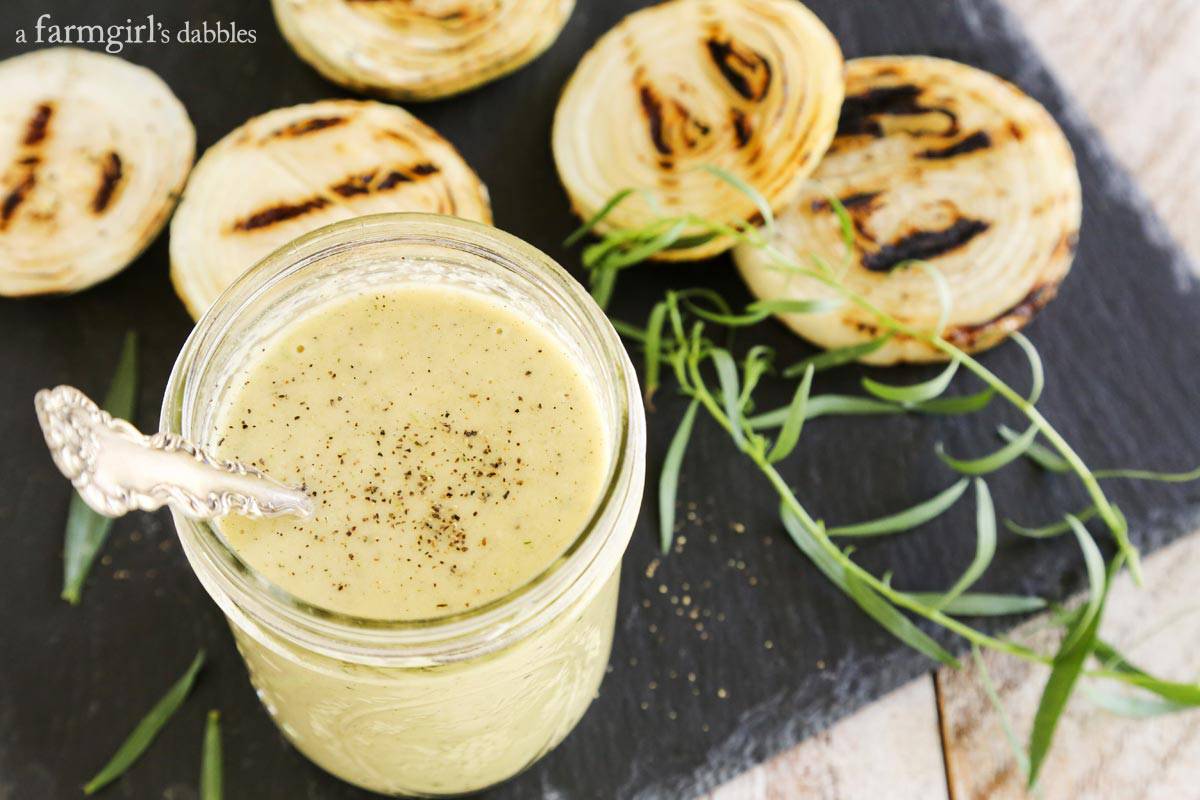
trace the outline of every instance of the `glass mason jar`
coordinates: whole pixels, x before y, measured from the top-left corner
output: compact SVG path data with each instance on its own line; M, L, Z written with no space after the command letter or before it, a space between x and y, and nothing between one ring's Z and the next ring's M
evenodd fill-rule
M605 672L614 629L620 562L640 508L645 466L645 421L636 376L614 329L590 297L563 269L538 250L496 229L458 219L420 214L393 214L353 219L322 228L280 249L243 275L199 321L173 369L164 398L160 427L212 445L217 411L231 377L255 347L305 311L352 289L400 283L447 284L493 295L555 336L576 360L598 398L609 447L608 475L591 519L562 555L533 580L490 604L455 615L426 620L381 620L350 617L306 603L263 577L229 546L217 525L173 515L182 546L197 577L227 617L260 699L288 739L313 762L346 781L384 794L422 796L460 794L485 788L520 772L562 741L588 708Z

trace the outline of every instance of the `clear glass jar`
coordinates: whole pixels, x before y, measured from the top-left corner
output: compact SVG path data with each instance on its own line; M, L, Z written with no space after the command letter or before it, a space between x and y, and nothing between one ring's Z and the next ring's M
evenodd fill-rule
M288 739L315 763L344 780L381 793L420 796L459 794L490 787L529 766L561 741L587 710L605 671L613 636L620 562L640 508L645 469L645 419L634 370L611 324L579 284L547 256L510 235L476 223L432 215L396 214L353 219L318 230L280 249L241 277L197 324L173 369L164 398L160 427L209 444L223 391L252 348L310 308L349 289L403 282L438 282L494 295L553 334L576 357L598 398L611 449L606 483L592 518L563 555L530 582L493 603L457 615L429 620L384 621L349 617L305 603L260 575L233 551L216 526L174 515L182 546L199 580L225 613L260 698Z

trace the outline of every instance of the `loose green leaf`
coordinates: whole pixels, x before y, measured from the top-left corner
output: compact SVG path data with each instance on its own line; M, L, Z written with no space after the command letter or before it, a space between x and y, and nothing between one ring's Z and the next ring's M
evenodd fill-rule
M1026 356L1030 366L1031 374L1031 387L1026 399L1034 406L1040 399L1045 384L1043 363L1037 350L1030 340L1020 331L1011 333L1011 338L1020 346Z
M740 449L745 446L745 434L742 428L742 417L736 364L728 351L720 348L714 348L710 354L716 368L723 401L725 414L729 422L732 436Z
M850 573L816 542L813 536L787 508L781 506L781 515L785 529L793 541L830 581L844 592L866 613L899 640L929 657L942 663L957 667L957 660L898 610L861 581Z
M667 451L659 481L659 498L660 546L664 555L669 552L673 539L676 501L680 471L684 455L690 440L699 401L694 399L689 405L672 439Z
M1069 649L1090 625L1092 618L1099 615L1107 589L1104 562L1103 557L1091 536L1081 522L1069 513L1066 518L1076 537L1082 552L1087 574L1089 594L1076 623L1068 634L1062 645L1062 649Z
M1200 480L1200 466L1193 470L1185 472L1159 472L1136 469L1114 469L1093 471L1093 475L1098 479L1116 479L1139 480L1173 483L1179 483Z
M84 787L84 793L91 795L118 778L144 753L159 732L186 699L205 660L205 652L200 650L184 675L180 678L136 726L111 759Z
M749 350L744 360L741 387L739 398L739 407L745 409L752 407L752 394L763 376L770 370L774 356L774 350L768 346L756 345Z
M826 192L827 201L838 222L840 232L844 250L843 259L847 265L853 257L855 248L855 230L852 218L842 201L833 192Z
M590 275L591 281L590 292L596 303L603 309L607 309L616 283L617 269L605 266L593 270Z
M839 307L842 303L832 300L802 300L798 299L788 300L777 300L757 301L748 305L744 314L737 314L716 312L694 305L689 309L696 315L708 321L728 327L745 327L758 324L774 314L793 314L822 313Z
M606 259L604 263L607 268L618 270L639 263L668 248L678 240L688 225L685 220L679 220L674 222L663 231L632 247L618 254L613 255Z
M1171 702L1155 696L1147 696L1093 686L1084 685L1080 688L1093 704L1110 713L1127 718L1142 719L1152 718L1192 708L1192 706Z
M955 358L938 376L927 381L907 386L898 386L882 383L869 378L862 378L862 385L871 394L881 399L901 404L913 404L930 400L944 393L959 368L960 360Z
M1029 758L1020 746L1010 718L997 691L981 652L977 645L972 645L972 656L978 671L985 693L998 716L1007 741L1012 752L1015 760L1027 780L1030 772Z
M1065 473L1071 471L1071 466L1057 453L1035 441L1031 441L1023 453L1023 455L1033 461L1042 468L1048 471L1056 473ZM1027 435L1028 431L1020 433L1004 425L1000 425L997 430L999 436L1009 443L1013 443Z
M1088 614L1086 610L1076 616L1054 659L1050 675L1044 688L1035 716L1028 747L1030 766L1027 781L1029 788L1033 787L1052 743L1058 722L1080 676L1084 663L1095 646L1108 584L1121 560L1118 556L1110 565L1108 575L1100 575L1099 602L1094 613ZM1084 529L1080 542L1086 553L1096 548ZM1094 564L1091 555L1086 555L1090 581L1094 591L1097 583L1093 576ZM1094 593L1089 599L1089 608L1095 598ZM1091 544L1090 548L1083 544L1085 539ZM1076 531L1083 530L1081 524Z
M977 512L976 517L977 539L975 555L971 563L956 583L948 590L934 607L941 610L970 588L984 573L993 559L996 545L996 526L994 508L988 488L983 480L976 478L974 482L976 491Z
M658 387L661 367L662 341L662 334L667 312L667 303L659 302L653 307L647 324L644 345L645 365L644 369L646 384L644 391L647 402L651 401Z
M812 355L786 368L781 374L786 378L792 378L802 375L811 365L817 372L857 361L863 357L876 351L893 338L894 334L890 332L884 335L861 344L832 349Z
M806 422L824 416L894 415L906 413L907 409L896 404L872 398L837 394L809 396L806 406ZM791 405L756 415L746 420L747 425L755 430L760 430L780 427L786 422Z
M1018 438L986 456L970 459L960 459L947 454L941 441L935 446L936 453L941 460L953 469L961 474L977 476L991 473L1009 464L1025 452L1036 437L1038 428L1031 426Z
M619 191L613 195L601 209L564 240L564 246L570 248L576 244L602 221L614 211L617 206L634 193L634 189L628 188Z
M764 226L768 231L774 229L774 216L770 205L762 194L755 188L738 176L724 169L712 164L704 164L701 168L737 189L751 199L763 220Z
M200 800L223 800L223 780L222 747L218 710L209 710L207 717L202 751L200 785L199 790Z
M939 300L939 317L936 326L931 333L940 337L947 327L953 304L953 299L949 284L945 277L937 267L923 260L915 260L903 262L897 265L895 269L903 269L915 266L925 272L933 281Z
M884 535L911 530L941 515L959 499L969 485L969 480L964 478L931 498L900 512L877 519L851 525L830 527L827 531L828 536L840 536L859 537Z
M86 505L76 492L72 492L66 523L64 542L64 573L61 597L73 605L80 603L84 582L112 527L113 519L97 514ZM129 419L135 417L138 363L136 334L132 331L126 334L111 384L103 405L104 409L116 418Z
M747 306L747 310L756 313L765 312L769 314L797 314L824 313L841 307L845 304L843 300L830 298L818 298L814 299L779 299L754 301Z
M629 323L619 320L610 318L610 322L615 330L622 336L633 340L642 344L646 343L647 334L645 330Z
M1071 531L1072 527L1069 521L1064 517L1062 521L1039 527L1028 527L1020 525L1009 519L1004 520L1005 527L1013 533L1030 538L1051 538ZM1095 517L1098 512L1097 507L1093 505L1073 515L1079 522L1086 522Z
M995 395L995 389L988 388L976 393L959 396L944 396L925 401L915 405L911 409L922 413L938 415L958 415L974 413L987 407Z
M805 420L807 402L810 394L815 368L810 365L806 370L788 409L788 413L777 438L767 457L768 462L775 463L786 458L795 448L799 440Z
M956 616L1000 616L1027 613L1043 609L1048 605L1044 599L1034 596L997 594L964 592L946 603L945 593L935 592L908 592L909 596L926 606L939 608L942 612Z
M1135 666L1122 656L1113 646L1102 639L1098 639L1094 649L1095 656L1102 662L1104 668L1095 674L1132 685L1151 692L1166 700L1181 706L1194 707L1200 705L1200 684L1168 681L1157 678Z

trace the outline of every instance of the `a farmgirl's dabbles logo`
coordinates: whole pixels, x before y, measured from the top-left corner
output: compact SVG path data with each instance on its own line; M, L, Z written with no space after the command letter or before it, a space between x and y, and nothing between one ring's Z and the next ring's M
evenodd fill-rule
M200 44L252 44L256 42L256 30L240 27L236 21L215 20L185 21L177 26L167 26L152 13L136 21L130 18L116 24L60 24L48 13L43 13L30 28L18 28L15 33L16 44L43 45L101 45L108 54L118 54L131 45Z

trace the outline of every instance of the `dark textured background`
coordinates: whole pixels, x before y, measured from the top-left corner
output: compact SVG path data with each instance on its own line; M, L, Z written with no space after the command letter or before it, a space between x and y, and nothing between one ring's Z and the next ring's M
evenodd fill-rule
M145 341L138 421L152 428L168 371L191 324L167 281L167 239L164 235L127 272L74 298L0 301L0 526L8 548L0 568L0 798L71 798L202 645L211 655L194 695L132 772L105 792L108 797L194 797L204 711L215 706L223 711L228 795L233 798L361 798L367 795L323 774L284 743L255 698L220 615L191 574L164 513L120 520L78 609L59 601L61 535L69 489L45 455L30 404L35 389L69 381L96 395L107 385L124 330L136 327ZM686 463L681 499L697 503L682 554L672 555L651 581L643 574L654 555L656 519L648 505L626 560L613 667L592 710L563 745L533 769L490 796L675 797L690 795L796 742L931 666L878 629L818 576L777 530L774 496L711 424L701 422ZM975 64L1008 77L1048 105L1066 129L1079 158L1086 216L1078 258L1061 296L1030 329L1050 368L1043 409L1093 465L1194 466L1200 449L1197 409L1200 295L1161 227L995 0L924 1L815 0L810 4L838 36L846 54L929 53ZM587 45L640 1L583 0L554 49L520 73L460 98L412 108L454 142L491 188L497 224L543 248L574 270L579 261L558 244L573 225L549 155L548 134L557 93ZM112 23L154 11L172 29L189 20L232 20L259 33L255 46L132 46L122 56L155 69L184 100L204 148L248 117L278 106L343 94L295 58L277 33L266 2L6 0L0 19L0 56L16 53L12 32L50 11L58 23ZM931 453L940 438L957 454L994 448L993 426L1016 417L999 406L974 419L826 419L806 429L804 445L783 469L815 514L838 523L876 516L930 495L954 479ZM971 502L967 501L924 531L860 549L862 562L876 571L893 568L901 587L946 587L970 559L974 542ZM1079 561L1072 541L1030 543L1003 533L996 562L980 588L1062 595L1079 585ZM1125 485L1111 487L1146 550L1196 526L1200 486ZM1087 502L1070 480L1047 477L1020 463L991 481L1000 512L1036 524ZM727 258L699 265L645 267L623 277L615 313L638 320L664 289L701 283L744 297ZM682 405L667 387L650 419L650 470L654 475ZM1024 386L1023 356L1011 345L985 356L984 363ZM773 323L760 331L788 364L809 349ZM817 391L852 391L862 370L849 368L818 379ZM669 601L686 593L700 611L707 639ZM779 386L764 393L764 407L786 399ZM905 369L889 376L914 380L928 373Z

